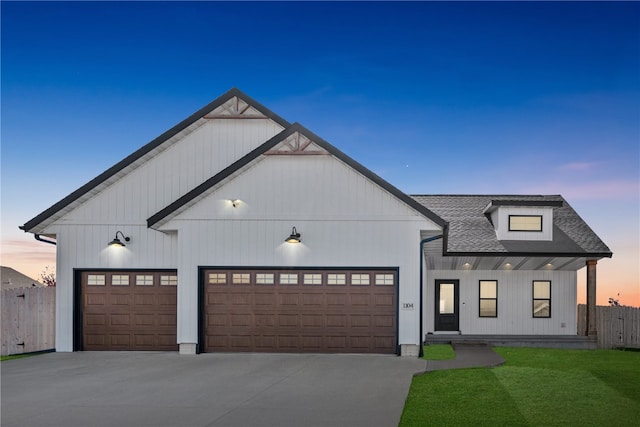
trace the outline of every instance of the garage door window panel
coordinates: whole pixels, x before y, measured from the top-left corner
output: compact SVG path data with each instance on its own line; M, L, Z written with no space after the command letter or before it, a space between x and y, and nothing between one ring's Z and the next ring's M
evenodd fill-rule
M346 274L341 273L335 274L330 272L327 276L327 284L330 285L346 285Z
M370 283L370 275L368 274L351 274L351 285L362 286L368 286Z
M154 284L154 276L152 275L136 275L136 286L153 286Z
M178 280L177 275L161 275L160 278L160 285L163 286L177 286L177 284Z
M209 284L222 285L227 284L227 274L225 273L209 273L208 276L208 282Z
M128 286L129 284L129 275L112 275L111 278L111 285L114 286Z
M303 284L306 285L322 285L322 274L316 273L305 273L303 276Z
M233 273L232 276L232 284L235 285L246 285L250 284L250 277L251 277L250 273Z
M106 282L105 277L105 275L93 275L91 274L87 276L87 285L90 286L105 286Z
M275 282L275 275L272 273L256 273L256 284L261 285L273 285Z
M375 277L375 285L380 286L392 286L395 284L394 275L392 274L376 274Z
M279 276L279 284L284 285L297 285L298 283L298 274L296 273L281 273Z

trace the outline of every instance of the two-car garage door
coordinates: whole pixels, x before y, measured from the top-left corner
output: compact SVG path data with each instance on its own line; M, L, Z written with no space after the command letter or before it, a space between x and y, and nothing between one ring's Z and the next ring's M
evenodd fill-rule
M205 351L294 352L364 353L396 353L397 307L397 270L359 269L355 270L335 269L206 269L202 275L204 294L203 309L204 313L203 342Z

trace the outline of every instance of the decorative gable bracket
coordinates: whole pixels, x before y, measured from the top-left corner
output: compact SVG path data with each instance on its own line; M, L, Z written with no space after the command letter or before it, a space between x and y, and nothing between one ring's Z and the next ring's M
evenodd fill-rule
M259 111L250 104L237 96L234 96L224 103L209 113L203 116L204 119L264 119L268 117Z
M319 146L310 139L306 137L299 132L296 132L285 139L272 149L265 152L264 155L329 155L329 152Z

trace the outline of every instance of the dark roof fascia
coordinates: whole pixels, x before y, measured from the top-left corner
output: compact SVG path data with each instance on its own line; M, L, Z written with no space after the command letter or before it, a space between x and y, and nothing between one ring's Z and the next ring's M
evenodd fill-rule
M492 200L491 203L492 206L523 206L554 207L562 207L564 202L560 201L546 201L524 200Z
M444 251L442 256L459 256L482 257L494 257L498 256L521 257L569 257L590 258L594 257L601 258L612 258L612 252L593 252L595 253L579 252L572 253L564 252L458 252Z
M319 146L387 191L414 209L440 226L445 228L446 222L434 213L359 163L348 156L326 141L296 122L292 125L223 170L196 187L160 211L150 217L147 221L148 228L152 226L208 190L240 169L250 163L294 133L299 132L307 137Z
M101 184L116 174L182 131L205 115L234 97L240 98L269 118L285 128L289 127L290 123L236 88L232 88L173 127L125 158L55 204L27 222L19 228L27 232L31 229Z

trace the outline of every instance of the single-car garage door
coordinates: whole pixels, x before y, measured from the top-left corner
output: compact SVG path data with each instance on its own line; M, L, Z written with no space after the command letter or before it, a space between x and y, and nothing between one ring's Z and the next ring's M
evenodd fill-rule
M82 319L82 350L140 350L173 351L179 349L176 341L177 271L90 271L81 273Z
M397 342L397 270L291 269L205 269L202 275L204 294L204 323L202 337L205 351L296 352L362 353L395 353Z

